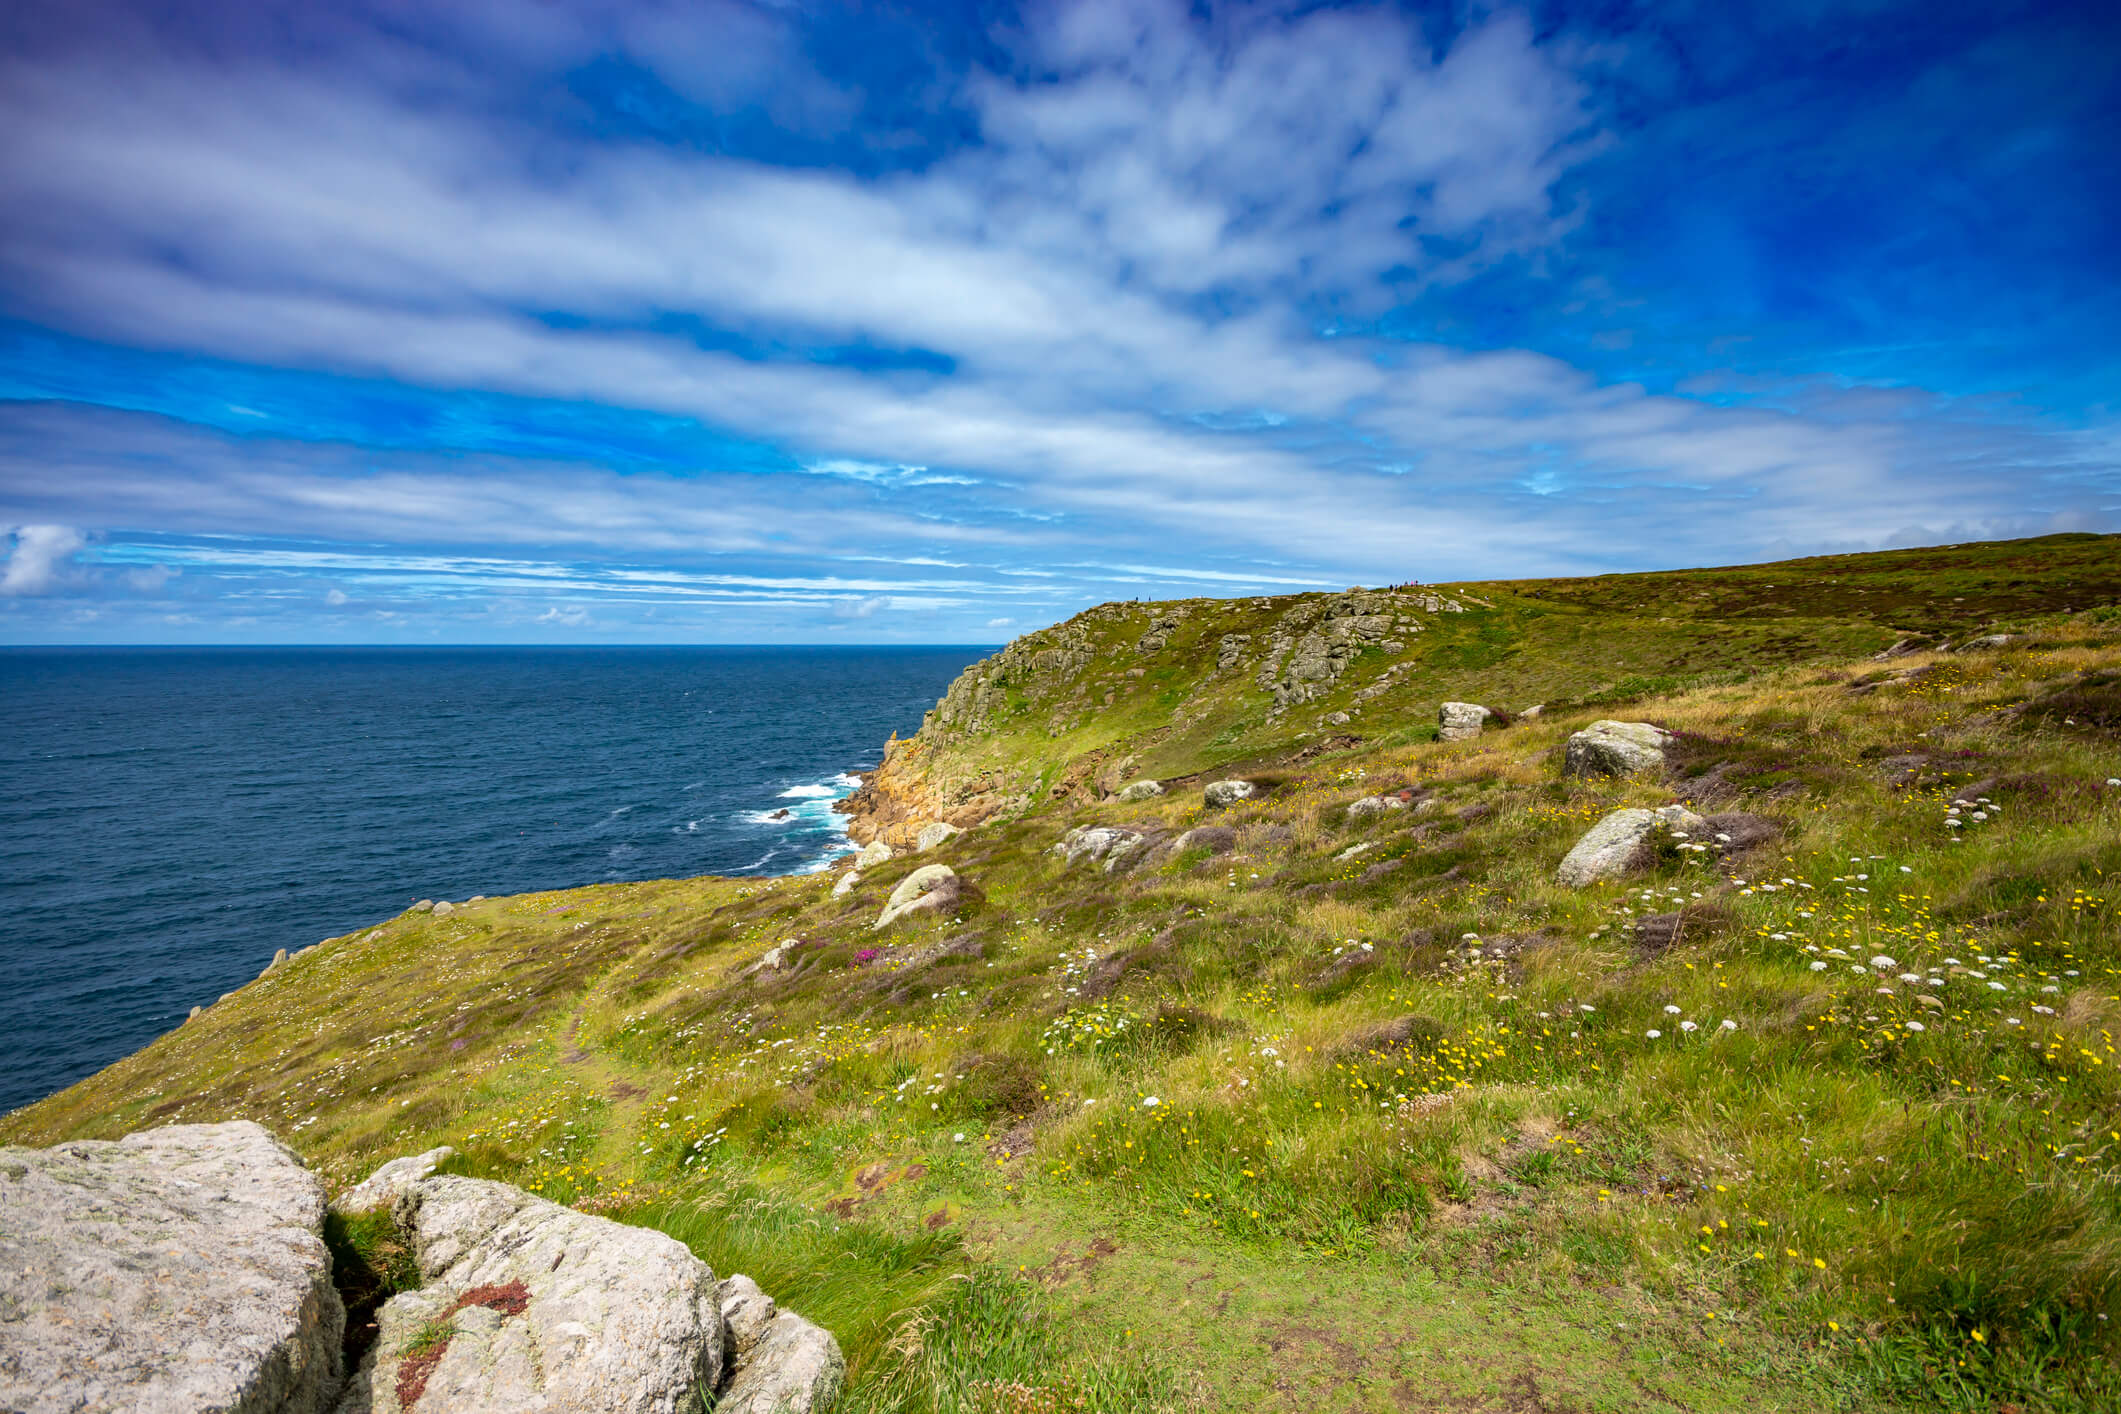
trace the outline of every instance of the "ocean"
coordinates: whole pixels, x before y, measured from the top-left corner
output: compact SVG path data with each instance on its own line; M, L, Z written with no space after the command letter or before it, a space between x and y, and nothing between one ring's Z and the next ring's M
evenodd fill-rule
M976 647L913 648L29 649L0 650L0 1038L0 1113L42 1097L137 1049L202 1005L254 978L272 956L393 916L413 901L703 874L768 875L819 869L849 847L831 803L851 792L893 731L909 735L959 670L990 650Z

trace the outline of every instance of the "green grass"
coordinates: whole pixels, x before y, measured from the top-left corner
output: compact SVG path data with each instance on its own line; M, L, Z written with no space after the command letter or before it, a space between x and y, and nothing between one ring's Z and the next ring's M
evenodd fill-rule
M1360 707L1355 742L1312 750L1385 662L1361 656L1328 697L1269 719L1253 675L1205 672L1229 623L1269 624L1298 600L1199 602L1160 655L1132 648L1157 606L1115 605L1085 642L1091 708L1047 735L1062 684L1011 681L998 714L895 752L904 784L937 793L1035 794L937 851L977 888L960 917L868 928L890 887L924 859L893 860L836 900L827 879L658 881L489 900L441 921L411 913L307 953L109 1070L0 1122L11 1143L244 1115L270 1125L338 1186L389 1157L451 1142L461 1167L671 1234L836 1332L850 1360L849 1410L1923 1409L2095 1411L2121 1404L2112 1316L2121 1291L2121 789L2121 738L2102 712L2121 663L2121 615L2086 611L2115 574L2113 540L2070 538L1682 575L1466 587L1485 602L1413 636L1420 660ZM1560 855L1607 810L1679 796L1773 821L1776 838L1730 861L1672 848L1625 882L1571 892L1552 881ZM1049 852L1070 826L1209 824L1196 782L1128 806L1100 799L1099 780L1233 760L1272 789L1213 818L1235 832L1230 853L1195 849L1108 874ZM1681 734L1664 777L1582 783L1558 773L1567 733L1610 714L1651 719ZM1432 741L1435 701L1546 699L1546 714L1461 744ZM2001 651L1867 659L1903 626L1967 634L1999 619L2020 636ZM1421 807L1351 823L1350 800L1418 784ZM389 1233L340 1231L332 1242L383 1274ZM1638 943L1636 919L1686 910L1667 946ZM768 946L801 938L785 971L747 971ZM1990 796L1989 818L1946 824L1959 794Z

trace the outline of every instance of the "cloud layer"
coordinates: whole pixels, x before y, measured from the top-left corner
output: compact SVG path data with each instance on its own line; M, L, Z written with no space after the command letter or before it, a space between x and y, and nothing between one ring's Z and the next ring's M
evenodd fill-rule
M1813 548L2112 524L2114 409L2005 389L1847 375L1844 359L1766 367L1733 354L1773 328L1729 319L1671 357L1673 309L1614 283L1604 252L1661 57L1639 38L1504 10L1460 27L1374 9L1284 13L1133 4L1044 7L938 45L906 23L851 60L800 19L749 5L637 6L618 19L564 6L464 6L443 17L116 9L17 33L0 68L0 276L20 353L0 367L0 521L16 521L0 634L43 637L214 614L252 633L388 633L983 637L1116 595L1729 561ZM1515 346L1477 335L1466 313L1542 307L1546 336ZM1581 353L1552 335L1589 323Z

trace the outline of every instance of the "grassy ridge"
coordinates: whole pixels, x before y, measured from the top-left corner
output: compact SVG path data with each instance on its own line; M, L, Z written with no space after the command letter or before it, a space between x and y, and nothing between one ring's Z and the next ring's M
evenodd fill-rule
M852 1410L2111 1408L2121 1257L2121 940L2121 622L2093 602L2117 560L2112 541L2063 539L2041 551L2055 574L2022 573L2023 547L1967 547L1946 565L1880 556L1875 618L1806 599L1808 647L1698 670L1640 617L1673 593L1592 581L1450 588L1496 607L1434 616L1408 687L1364 700L1355 730L1328 732L1329 698L1272 711L1258 689L1214 673L1217 614L1285 614L1292 600L1198 609L1160 654L1135 650L1159 606L1121 606L1082 675L1119 684L1068 733L1049 736L1050 698L932 739L939 772L1014 753L1078 787L873 872L841 899L828 878L626 884L481 902L443 920L411 913L298 958L128 1060L0 1123L9 1143L122 1133L152 1123L245 1116L270 1124L338 1184L383 1158L448 1141L470 1169L671 1232L836 1329L850 1354ZM1095 799L1095 771L1147 748L1156 671L1182 700L1226 693L1221 746L1272 788L1211 818L1194 787L1130 806ZM1627 881L1572 892L1552 881L1560 855L1607 810L1677 799L1760 822L1764 837L1736 855L1669 846ZM1569 731L1619 713L1680 733L1663 776L1584 783L1558 770ZM1050 851L1068 827L1229 828L1228 852L1197 848L1110 873ZM1492 698L1501 673L1547 673L1549 712L1461 744L1428 740L1438 697ZM894 882L938 858L974 885L960 916L870 930ZM1790 576L1770 566L1683 579L1725 597L1684 631L1765 646L1732 608ZM1865 657L1909 628L1964 636L2001 618L2019 636L1995 650ZM1538 633L1538 663L1444 672L1444 651ZM1614 711L1611 683L1659 669L1679 686ZM1351 821L1350 801L1403 785L1419 806ZM1385 665L1359 655L1333 688L1350 700ZM794 939L782 970L755 968L767 948Z

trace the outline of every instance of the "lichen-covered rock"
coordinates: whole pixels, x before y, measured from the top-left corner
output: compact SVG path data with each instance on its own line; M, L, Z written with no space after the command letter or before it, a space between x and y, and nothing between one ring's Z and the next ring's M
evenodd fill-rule
M1156 798L1164 794L1164 788L1157 780L1141 780L1128 784L1115 797L1121 802L1130 803Z
M850 869L837 880L832 890L832 896L836 898L843 897L850 893L861 882L862 874L861 869Z
M855 857L855 867L859 870L868 870L888 862L895 855L891 845L883 840L877 839L871 841L860 850Z
M837 1399L844 1377L844 1360L832 1335L790 1311L780 1309L749 1277L739 1274L720 1283L719 1298L725 1325L725 1357L731 1367L715 1406L716 1414L815 1414L829 1408Z
M1601 720L1571 735L1565 746L1564 774L1582 777L1613 777L1663 769L1665 762L1664 749L1671 739L1670 734L1648 723Z
M390 1207L414 1184L431 1175L440 1164L455 1157L457 1151L451 1146L443 1145L420 1154L389 1161L380 1166L364 1180L339 1196L330 1205L333 1211L350 1216Z
M1594 825L1567 854L1557 869L1556 880L1568 887L1585 887L1592 883L1620 877L1638 862L1652 835L1661 828L1694 837L1708 828L1706 820L1681 806L1672 804L1655 810L1635 808L1616 810Z
M1353 802L1346 808L1346 816L1352 821L1407 808L1409 802L1395 795L1363 797Z
M1109 872L1143 846L1146 836L1141 832L1118 827L1078 827L1069 831L1053 848L1052 852L1064 855L1070 867L1084 859L1094 862L1102 862L1105 872Z
M394 1296L381 1310L377 1343L338 1409L341 1414L688 1414L720 1385L725 1370L722 1313L713 1272L679 1242L663 1234L572 1211L502 1183L442 1175L417 1181L399 1196L393 1211L411 1236L423 1286Z
M1171 847L1173 853L1182 853L1190 849L1203 848L1214 854L1226 853L1235 847L1236 835L1234 830L1221 826L1202 826L1187 830L1178 836Z
M1204 801L1207 806L1213 808L1223 808L1242 800L1252 798L1257 792L1252 782L1240 779L1231 779L1211 783L1204 788Z
M903 879L891 894L873 927L881 929L915 912L939 912L954 907L960 898L961 884L955 872L945 865L935 864L917 869Z
M46 1149L0 1148L0 1408L15 1414L74 1414L78 1411L151 1411L155 1414L318 1414L338 1385L344 1313L321 1234L325 1191L298 1158L252 1122L167 1127L110 1141L75 1141Z
M1464 740L1478 736L1484 724L1494 715L1490 709L1482 705L1462 702L1445 702L1440 705L1438 739L1444 741Z
M915 848L916 852L926 852L941 845L962 832L958 827L939 821L928 824L921 828L916 837Z

